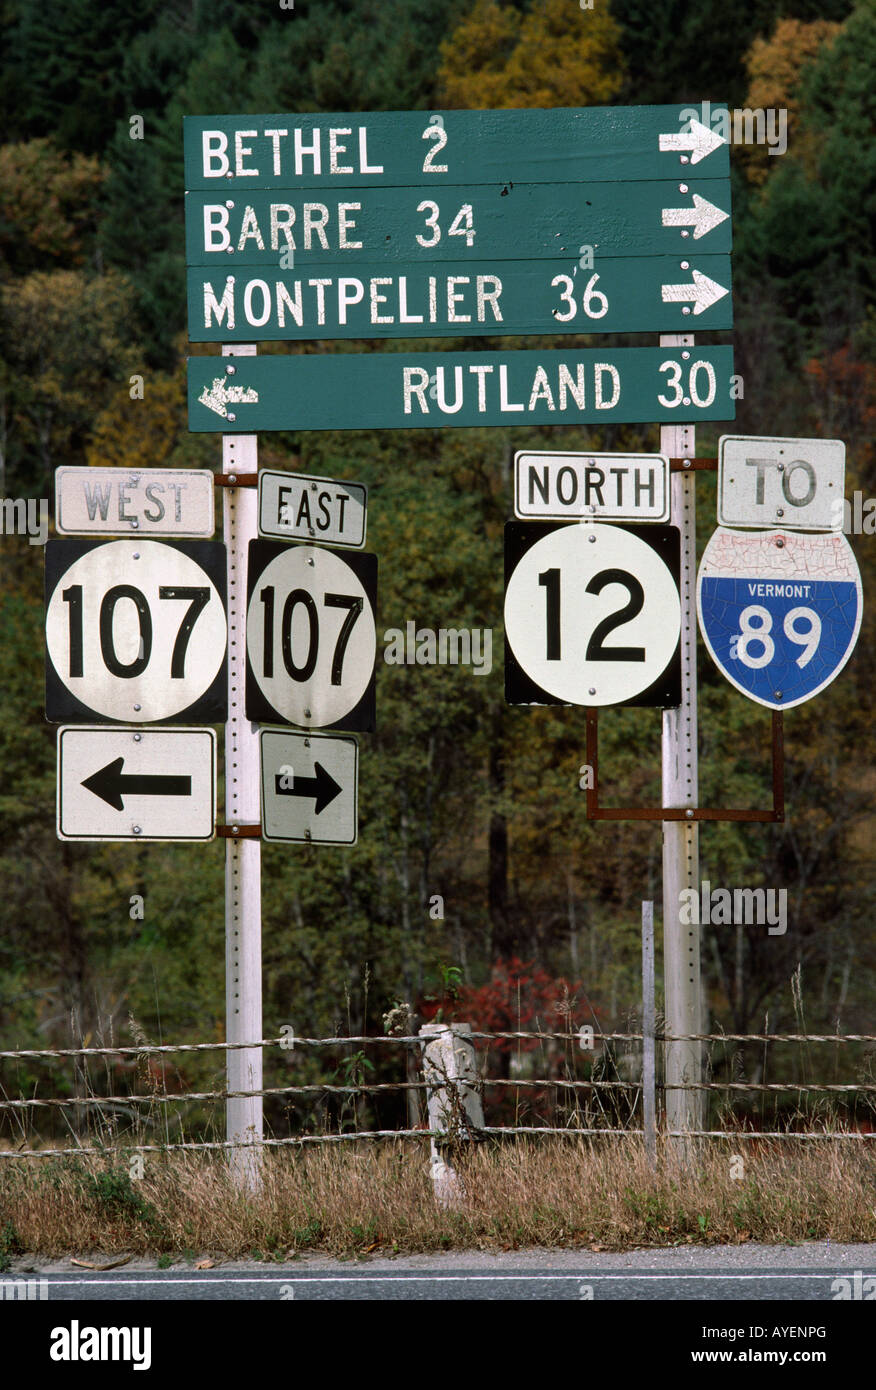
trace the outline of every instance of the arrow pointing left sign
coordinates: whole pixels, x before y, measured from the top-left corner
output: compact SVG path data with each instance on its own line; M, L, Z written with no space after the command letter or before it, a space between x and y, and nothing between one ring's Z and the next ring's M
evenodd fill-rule
M216 734L211 728L113 728L64 726L58 732L58 838L67 840L200 841L213 839L215 829L216 793Z

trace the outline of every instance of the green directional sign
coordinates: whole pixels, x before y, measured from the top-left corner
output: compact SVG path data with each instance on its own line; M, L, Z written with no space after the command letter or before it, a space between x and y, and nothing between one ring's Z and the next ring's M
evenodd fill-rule
M693 322L702 328L725 329L732 327L730 257L692 254L689 259L682 256L599 259L592 268L567 261L479 261L436 269L408 263L390 266L358 263L353 267L319 267L323 274L254 269L227 274L197 267L188 271L189 338L193 341L237 341L330 338L409 338L688 330Z
M710 254L730 252L731 244L729 180L702 182L696 179L605 184L526 184L515 180L485 185L445 185L430 195L421 188L289 190L265 193L249 190L225 198L226 189L186 194L186 244L188 265L221 266L225 274L239 266L270 266L281 269L355 265L356 261L429 263L567 257L574 266L587 245L597 258L678 253L694 244Z
M189 430L251 433L263 430L319 430L465 427L538 424L602 424L658 421L683 423L735 419L732 347L726 346L458 353L406 353L266 356L249 358L190 358L188 364Z
M236 194L238 186L247 190L338 186L386 188L415 185L440 189L443 184L490 183L609 183L675 178L695 170L698 178L717 179L729 177L726 105L699 108L683 105L532 110L243 115L184 118L185 188Z

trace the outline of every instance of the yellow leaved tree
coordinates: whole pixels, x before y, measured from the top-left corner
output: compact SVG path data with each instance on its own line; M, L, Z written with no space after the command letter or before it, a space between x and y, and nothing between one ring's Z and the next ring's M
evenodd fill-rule
M451 108L543 108L608 104L618 95L624 74L619 31L605 4L586 11L571 0L537 0L526 14L497 0L477 0L472 11L442 46L438 85L440 103Z
M756 38L746 56L746 65L750 81L746 102L748 109L787 111L789 150L808 167L814 156L811 136L799 127L799 86L803 70L841 30L841 24L825 20L807 22L789 18L779 20L773 33L768 39ZM743 145L739 151L750 183L761 185L778 160L769 158L765 146Z

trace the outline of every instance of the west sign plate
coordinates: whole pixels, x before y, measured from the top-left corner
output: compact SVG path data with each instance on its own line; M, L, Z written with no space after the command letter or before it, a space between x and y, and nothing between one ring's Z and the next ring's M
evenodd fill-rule
M59 467L55 472L56 528L60 535L167 535L208 538L215 531L213 474L207 470L136 469L77 467Z
M260 469L258 476L258 531L260 536L293 541L317 541L322 543L360 548L364 546L366 529L367 491L365 485L316 476Z
M845 444L839 440L725 436L719 439L718 521L722 525L813 530L842 530L845 469Z
M669 707L681 703L680 668L679 530L668 525L624 526L582 523L558 527L547 523L514 521L505 525L505 560L506 700L511 704L635 705Z
M771 709L784 710L812 698L833 680L847 662L855 646L862 619L863 598L860 575L850 544L843 534L767 531L755 533L717 529L708 542L699 570L697 596L700 630L710 653L726 678L747 697Z
M268 841L353 845L357 838L358 746L354 738L290 732L263 728L260 732L262 838Z
M342 552L311 545L291 546L259 539L249 543L248 580L246 711L248 719L265 723L292 723L308 728L329 727L367 731L375 728L375 686L377 557L363 552Z
M670 513L669 488L669 458L660 454L586 453L542 451L522 452L514 454L515 515L523 519L667 521Z
M216 735L212 729L179 728L165 729L65 727L58 730L57 835L64 840L154 841L161 840L209 841L214 837L216 808Z
M53 722L192 723L225 721L227 709L226 662L227 625L225 607L226 574L224 545L214 541L100 540L51 539L46 546L46 718Z

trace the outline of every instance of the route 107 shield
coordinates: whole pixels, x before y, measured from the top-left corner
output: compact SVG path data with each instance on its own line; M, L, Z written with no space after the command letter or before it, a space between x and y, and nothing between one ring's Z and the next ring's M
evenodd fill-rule
M505 653L506 699L509 704L624 705L674 708L681 700L679 567L680 535L677 527L655 524L619 526L602 523L549 524L514 520L505 526Z
M330 727L339 730L370 731L375 728L375 683L377 556L363 552L341 551L314 545L292 545L256 539L249 544L248 577L246 711L248 719L262 723L289 723L308 729Z
M710 539L700 565L697 588L697 605L701 634L712 657L729 682L753 701L775 710L783 710L805 702L825 688L837 676L852 654L861 625L863 602L860 574L849 542L843 534L772 531L753 533L718 527Z

